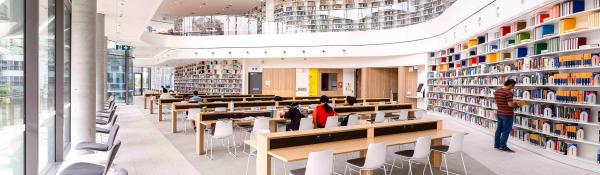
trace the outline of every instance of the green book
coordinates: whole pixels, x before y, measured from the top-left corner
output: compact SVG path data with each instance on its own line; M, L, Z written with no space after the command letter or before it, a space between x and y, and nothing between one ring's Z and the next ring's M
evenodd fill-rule
M519 33L517 36L517 41L520 43L524 41L525 41L532 39L530 37L530 33L526 33L528 32L524 33Z
M534 47L534 54L541 54L542 52L547 50L548 48L548 44L546 43L537 43L539 44L535 44Z

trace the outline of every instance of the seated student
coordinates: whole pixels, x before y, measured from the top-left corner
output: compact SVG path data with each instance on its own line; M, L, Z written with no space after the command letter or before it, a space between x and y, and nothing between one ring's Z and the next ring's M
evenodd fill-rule
M193 95L189 100L189 102L196 103L198 103L202 101L202 98L198 95L198 91L194 91L193 94Z
M329 102L329 98L324 95L320 97L320 102L321 104L317 106L313 112L313 121L316 127L319 128L324 128L326 123L327 118L331 116L335 116L337 114L336 113L332 107L328 104Z
M347 96L346 98L346 102L348 105L349 106L354 106L357 100L356 98L351 96Z
M163 92L159 97L159 99L163 99L174 98L168 91L166 88L162 90L164 91Z
M295 131L299 129L301 118L303 118L307 117L307 113L306 110L301 108L299 104L300 103L295 102L290 105L288 110L285 114L284 117L285 119L289 119L292 121L286 127L286 131Z

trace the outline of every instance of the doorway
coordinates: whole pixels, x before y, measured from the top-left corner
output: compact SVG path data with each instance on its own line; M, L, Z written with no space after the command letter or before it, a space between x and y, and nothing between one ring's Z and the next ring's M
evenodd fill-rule
M262 72L249 72L248 75L248 94L262 94Z
M143 76L142 73L135 73L134 76L134 96L141 96L143 94L144 90Z

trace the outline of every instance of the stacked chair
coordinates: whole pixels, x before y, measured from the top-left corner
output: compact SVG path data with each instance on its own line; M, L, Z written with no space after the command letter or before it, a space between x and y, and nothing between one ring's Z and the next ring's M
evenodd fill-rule
M115 124L117 118L115 100L114 96L110 96L105 103L104 109L97 112L96 119L96 134L108 134L108 139L105 143L89 142L79 142L75 147L76 150L83 150L99 152L108 152L108 156L107 161L103 164L98 164L82 162L75 163L68 166L59 173L61 175L105 175L109 172L118 151L121 145L121 140L115 140L120 127L118 124ZM120 169L114 173L118 175L127 175L128 171L124 169Z

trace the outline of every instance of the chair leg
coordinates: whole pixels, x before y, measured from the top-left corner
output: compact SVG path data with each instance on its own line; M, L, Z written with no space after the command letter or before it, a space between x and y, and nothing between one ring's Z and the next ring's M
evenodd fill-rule
M236 143L235 134L233 134L232 137L233 142L234 154L236 158L237 156L237 147Z
M449 170L447 162L447 159L445 154L442 154L442 158L444 162L444 165L446 174L449 175ZM440 170L441 170L443 171L445 170L442 170L442 168L440 165Z
M426 171L425 167L426 169L428 164L429 166L429 167L431 175L433 175L431 163L429 158L428 158L423 171L423 175L425 175L425 169Z
M245 175L248 175L248 173L250 162L251 155L248 155L248 157L246 167Z
M412 175L413 174L412 169L412 165L411 160L408 161L409 167L409 175Z
M390 175L391 175L395 166L395 163L397 158L395 157L394 157L391 167L390 171Z
M346 164L344 172L344 174L342 175L346 175L347 169L348 169L348 165Z
M384 175L387 175L387 169L385 165L386 164L383 165ZM391 175L391 174L390 173L390 175Z

